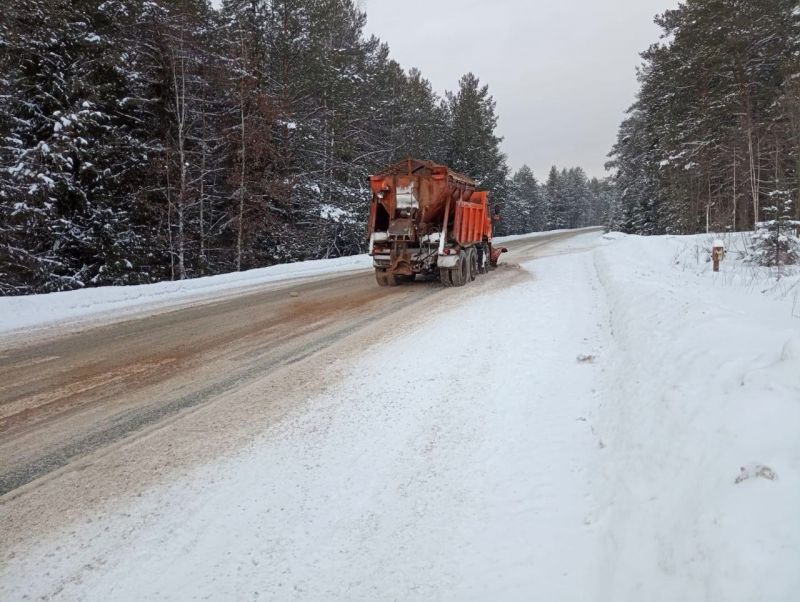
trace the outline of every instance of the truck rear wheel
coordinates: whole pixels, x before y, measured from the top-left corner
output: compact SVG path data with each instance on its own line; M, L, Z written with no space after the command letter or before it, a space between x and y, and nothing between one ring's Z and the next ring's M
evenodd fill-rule
M468 253L460 253L455 267L451 271L451 276L452 286L460 287L465 285L469 280L469 264Z
M471 248L468 250L467 259L468 266L469 268L468 281L474 281L476 278L478 273L478 254L476 248Z

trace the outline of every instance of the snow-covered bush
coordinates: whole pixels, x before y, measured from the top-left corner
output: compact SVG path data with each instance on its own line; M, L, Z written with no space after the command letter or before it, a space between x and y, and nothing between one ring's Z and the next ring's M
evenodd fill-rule
M764 213L772 218L756 225L756 230L752 236L752 247L746 259L749 263L770 267L796 264L800 263L800 239L798 235L800 228L800 221L791 219L792 213L792 203L787 192L783 191L775 191L770 195L775 204L764 208Z

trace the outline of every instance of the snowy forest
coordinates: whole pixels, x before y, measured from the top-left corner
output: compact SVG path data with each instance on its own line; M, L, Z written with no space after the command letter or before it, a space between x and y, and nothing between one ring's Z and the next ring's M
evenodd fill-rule
M800 220L800 206L796 203L800 189L800 8L796 0L689 0L655 19L663 31L660 41L642 53L643 63L638 74L641 91L620 128L608 167L616 171L613 181L619 194L610 219L610 227L638 234L689 233L753 230L757 223Z
M391 58L387 44L364 33L366 15L350 0L225 0L218 11L204 0L11 0L5 4L0 29L0 295L49 292L98 285L136 284L242 270L282 262L353 254L366 250L365 225L369 207L368 174L406 155L433 159L471 176L492 192L501 234L604 222L609 185L587 178L581 169L554 170L541 186L526 166L512 176L496 134L497 114L488 87L472 74L462 76L458 90L439 96L417 69L406 70Z

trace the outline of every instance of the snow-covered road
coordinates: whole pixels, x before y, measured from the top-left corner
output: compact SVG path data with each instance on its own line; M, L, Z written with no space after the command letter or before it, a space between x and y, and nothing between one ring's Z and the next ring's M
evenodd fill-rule
M48 534L3 545L0 599L117 600L631 600L794 600L800 584L800 526L795 515L800 503L800 328L789 299L772 300L711 279L704 267L677 268L681 241L606 240L589 233L549 247L549 255L523 264L511 287L491 287L489 279L432 315L372 341L357 357L331 360L327 369L336 375L262 431L236 455L197 466L177 479L87 512ZM252 384L249 395L265 400L271 392ZM775 481L756 474L761 465L780 475ZM741 466L753 476L736 484Z

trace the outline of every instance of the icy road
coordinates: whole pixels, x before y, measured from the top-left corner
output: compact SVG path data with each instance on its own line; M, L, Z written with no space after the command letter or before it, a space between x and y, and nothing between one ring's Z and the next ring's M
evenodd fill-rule
M665 600L795 600L800 587L800 437L800 322L792 295L764 295L738 285L734 274L711 275L690 243L673 239L641 240L584 231L510 240L504 267L460 290L422 283L390 290L379 289L365 270L255 287L250 291L130 314L6 335L0 358L0 599L95 600Z

